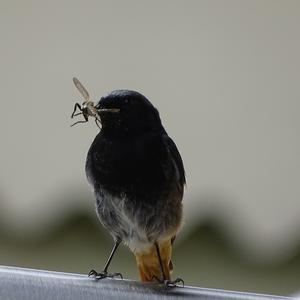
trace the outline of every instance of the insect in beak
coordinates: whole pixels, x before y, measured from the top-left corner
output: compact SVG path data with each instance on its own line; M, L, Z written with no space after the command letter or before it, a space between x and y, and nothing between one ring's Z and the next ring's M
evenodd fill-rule
M79 115L83 115L84 119L85 120L78 121L71 125L71 127L75 125L80 123L84 123L88 122L88 118L90 117L94 117L96 125L101 129L102 128L98 125L101 124L101 120L99 114L100 113L105 112L116 113L120 111L119 109L97 109L93 101L90 100L90 98L89 94L85 88L78 79L74 77L73 82L76 87L85 100L81 105L78 103L75 104L73 112L71 116L71 118L75 118L74 117ZM75 111L79 110L79 112Z

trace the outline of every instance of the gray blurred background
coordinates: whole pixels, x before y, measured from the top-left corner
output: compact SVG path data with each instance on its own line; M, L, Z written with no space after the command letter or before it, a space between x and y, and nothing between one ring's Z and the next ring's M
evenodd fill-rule
M0 264L63 271L88 273L91 268L101 269L112 246L111 239L98 222L94 210L94 197L85 177L84 166L87 151L98 130L93 121L70 129L70 116L74 103L83 101L72 83L72 76L78 77L87 88L95 101L111 90L124 88L136 90L147 96L159 110L166 129L176 142L184 160L187 176L187 187L184 201L185 209L185 225L175 245L174 255L175 275L185 279L186 284L208 287L289 295L300 289L300 197L299 86L300 71L299 54L300 2L288 0L242 1L132 1L15 1L1 0L0 5L0 80L2 105L0 121L1 152L0 161ZM127 278L138 278L133 255L123 246L113 262L111 270L121 272Z

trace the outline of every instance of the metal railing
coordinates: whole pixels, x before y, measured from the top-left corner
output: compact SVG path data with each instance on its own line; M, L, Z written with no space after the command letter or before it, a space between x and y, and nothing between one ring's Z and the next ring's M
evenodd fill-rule
M210 289L186 286L184 287L166 288L165 286L156 284L145 284L135 281L116 279L106 279L98 281L87 277L87 275L65 273L0 266L0 299L11 300L48 300L52 299L77 300L82 299L86 300L103 299L129 299L133 300L138 299L204 299L208 300L213 299L245 299L249 300L266 299L293 299L288 297L246 293L222 290Z

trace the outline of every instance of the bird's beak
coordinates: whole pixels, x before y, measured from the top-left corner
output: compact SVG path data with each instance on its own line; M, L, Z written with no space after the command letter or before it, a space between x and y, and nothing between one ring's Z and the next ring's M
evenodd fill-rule
M98 113L107 113L105 112L113 113L117 113L121 110L120 109L116 109L113 108L109 109L98 109Z

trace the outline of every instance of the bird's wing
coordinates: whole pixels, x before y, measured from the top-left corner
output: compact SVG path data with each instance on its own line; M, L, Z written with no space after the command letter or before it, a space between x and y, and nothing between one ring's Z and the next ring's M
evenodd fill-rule
M177 169L179 174L179 183L182 189L186 182L185 173L183 162L180 154L175 143L174 142L168 135L164 135L164 137L163 139L166 146Z

